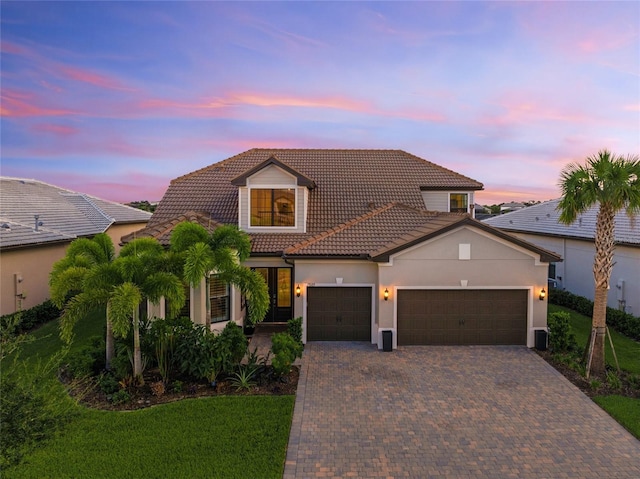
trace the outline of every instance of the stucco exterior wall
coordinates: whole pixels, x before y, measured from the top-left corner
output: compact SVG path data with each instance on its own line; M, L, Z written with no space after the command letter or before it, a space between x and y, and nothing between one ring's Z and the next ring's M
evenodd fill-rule
M300 297L294 296L294 317L303 317L303 338L306 338L306 306L307 288L315 286L334 286L338 287L359 286L370 286L375 297L378 288L377 281L377 264L368 261L340 260L298 260L295 264L294 276L295 280L294 286L299 285L301 289ZM378 310L372 302L372 342L377 344L377 338Z
M68 243L4 251L0 253L0 286L1 294L0 315L10 314L20 309L24 310L37 305L50 298L48 280L54 263L65 256ZM18 291L16 291L16 284L15 275L19 275L23 280L18 286ZM22 301L16 296L16 292L21 292L25 297Z
M546 328L547 302L539 300L540 291L547 288L548 263L540 263L534 254L502 240L475 229L464 227L393 256L388 264L380 264L379 269L379 288L378 292L379 328L395 330L397 318L397 289L403 288L446 289L528 289L528 323L527 346L532 347L534 343L534 329ZM383 292L387 288L390 293L388 301L384 301ZM466 256L464 252L469 250L469 259L459 259Z
M121 248L121 238L126 235L142 229L146 226L147 222L138 222L140 223L117 224L113 224L107 229L106 234L112 239L115 249L117 255Z
M518 233L517 236L539 246L554 252L563 257L564 261L556 264L556 278L559 288L568 290L573 293L593 300L594 294L593 264L595 252L594 244L589 241L582 241L570 239L549 237L537 235ZM614 252L614 266L612 271L608 301L608 306L617 309L621 306L620 301L624 301L625 311L636 316L640 316L640 249L628 246L617 246ZM621 289L617 287L620 281L625 281Z

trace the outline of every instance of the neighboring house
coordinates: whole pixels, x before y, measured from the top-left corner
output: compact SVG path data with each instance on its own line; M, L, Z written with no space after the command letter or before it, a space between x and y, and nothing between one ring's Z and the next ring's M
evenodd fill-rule
M507 203L503 203L500 207L500 212L503 213L520 210L526 208L526 205L523 203L514 202L511 202Z
M550 282L560 288L593 300L594 296L594 287L593 267L595 252L594 239L598 207L594 207L579 216L573 224L567 226L558 222L559 214L557 207L560 200L556 199L532 206L522 210L487 219L485 223L512 233L530 242L561 255L564 260L561 264L551 264L549 274ZM640 315L640 215L631 218L623 211L618 213L615 219L615 247L608 303L609 307L623 310L636 316Z
M253 252L246 264L263 274L270 290L271 306L265 321L285 321L293 317L303 317L303 340L360 340L383 346L382 331L392 331L393 345L420 344L534 344L534 330L546 327L546 302L538 299L542 289L546 288L548 263L560 260L558 256L473 219L474 192L483 188L481 183L400 150L349 150L253 149L173 180L149 223L136 237L153 236L167 246L173 227L183 220L195 221L211 231L221 224L233 224L250 234ZM189 312L194 322L211 324L218 329L230 319L242 324L246 300L212 276L190 292ZM159 305L153 313L161 313Z
M6 314L37 305L49 298L48 280L53 264L64 256L69 243L78 237L91 237L98 233L106 232L112 239L118 251L121 236L144 227L152 214L146 212L34 180L4 177L0 177L0 234L1 314Z

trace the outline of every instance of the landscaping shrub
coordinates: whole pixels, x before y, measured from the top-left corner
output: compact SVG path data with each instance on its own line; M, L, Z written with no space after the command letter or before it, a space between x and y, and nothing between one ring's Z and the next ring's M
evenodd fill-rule
M151 324L143 339L147 354L154 358L157 365L164 384L167 385L170 379L172 373L177 367L175 356L176 346L180 335L184 332L188 332L192 327L192 323L189 318L182 317L177 319L155 319Z
M35 366L15 360L6 364L2 360L2 393L0 397L0 470L19 463L24 455L42 441L51 437L71 418L73 411L73 404L53 374L59 368L61 354L44 363L39 363Z
M175 361L178 368L181 373L196 379L207 379L216 375L222 369L219 360L216 354L217 340L217 335L203 325L192 324L191 328L183 331L177 339L175 350Z
M298 342L302 345L302 317L299 317L288 320L288 333Z
M90 344L68 355L64 362L64 368L72 377L79 378L97 375L105 368L105 345L104 341L101 337L95 336L90 339Z
M302 345L297 341L288 333L277 333L272 335L272 346L271 350L273 354L272 364L275 375L280 376L289 373L292 365L296 358L302 356Z
M237 326L235 322L230 320L217 338L216 353L221 367L221 371L229 374L233 372L244 356L247 348L247 340L241 328Z
M613 329L630 338L640 341L640 318L616 309L607 307L607 324ZM549 297L550 303L566 307L588 317L592 317L593 311L593 302L588 299L563 290L551 289Z
M12 329L14 334L21 334L30 331L40 325L60 317L61 310L57 307L49 300L44 302L29 309L13 313L6 315L0 316L0 329L4 332Z
M554 352L565 352L577 349L576 339L571 327L570 321L571 315L564 311L558 311L550 314L548 318L549 336L549 342L551 347Z

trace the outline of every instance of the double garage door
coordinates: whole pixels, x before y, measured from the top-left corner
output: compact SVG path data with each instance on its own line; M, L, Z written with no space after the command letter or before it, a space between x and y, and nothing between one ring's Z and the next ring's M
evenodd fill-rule
M397 327L398 345L526 345L527 335L527 290L398 290Z
M528 290L401 290L397 294L397 345L526 345ZM307 291L307 341L371 341L371 311L372 291L371 287L309 287Z

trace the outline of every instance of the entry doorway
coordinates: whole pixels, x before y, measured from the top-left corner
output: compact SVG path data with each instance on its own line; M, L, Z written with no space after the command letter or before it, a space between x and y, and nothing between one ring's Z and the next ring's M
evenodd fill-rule
M270 300L270 306L263 322L285 322L292 318L293 308L292 268L282 267L258 267L253 269L263 276L268 287Z

